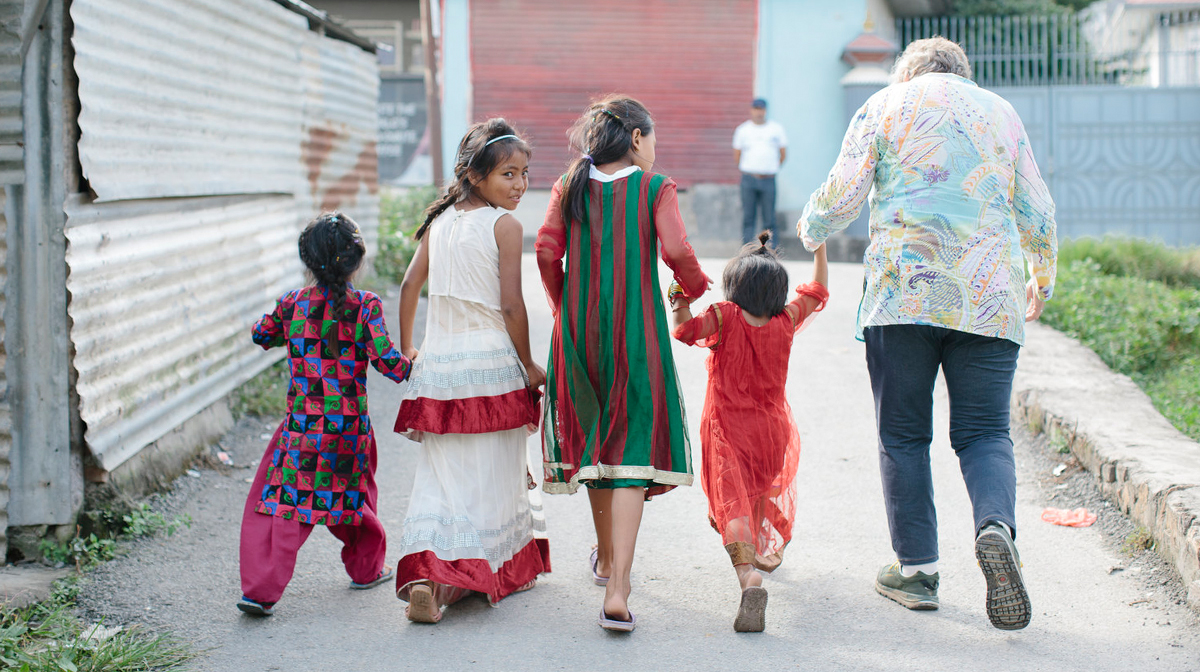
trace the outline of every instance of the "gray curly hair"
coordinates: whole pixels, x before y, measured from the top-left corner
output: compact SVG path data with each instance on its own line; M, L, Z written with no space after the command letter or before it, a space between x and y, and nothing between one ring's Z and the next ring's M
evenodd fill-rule
M966 55L961 46L943 37L937 36L911 42L896 61L891 74L891 83L902 82L927 73L947 73L961 76L968 79L972 77L971 67Z

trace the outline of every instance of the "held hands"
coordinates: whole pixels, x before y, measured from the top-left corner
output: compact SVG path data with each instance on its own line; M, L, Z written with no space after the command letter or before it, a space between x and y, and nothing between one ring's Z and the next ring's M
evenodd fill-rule
M528 389L535 390L540 388L545 384L546 378L545 370L540 366L533 362L526 362L525 366L528 379Z
M415 361L418 356L419 352L417 349L411 346L406 347L402 347L401 352L406 357L411 361Z
M1026 313L1026 322L1036 321L1040 316L1044 307L1044 302L1036 278L1031 278L1026 287L1027 308Z
M672 282L668 289L667 296L672 309L676 310L690 306L690 301L686 296L681 286L678 282Z

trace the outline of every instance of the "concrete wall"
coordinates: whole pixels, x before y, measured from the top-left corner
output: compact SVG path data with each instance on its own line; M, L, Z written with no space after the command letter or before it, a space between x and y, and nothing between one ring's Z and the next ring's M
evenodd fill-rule
M442 147L444 180L451 179L457 147L472 120L469 32L469 0L445 0L443 7L445 14L441 17L442 45L441 79L442 83Z
M768 117L783 125L789 138L788 158L779 175L777 209L788 212L786 232L793 237L792 227L809 196L824 180L836 157L847 125L843 104L843 90L839 80L850 68L840 59L843 47L862 32L868 6L877 25L891 20L878 14L881 3L865 0L846 0L833 8L824 3L783 0L760 0L758 59L755 83L756 94L768 100Z

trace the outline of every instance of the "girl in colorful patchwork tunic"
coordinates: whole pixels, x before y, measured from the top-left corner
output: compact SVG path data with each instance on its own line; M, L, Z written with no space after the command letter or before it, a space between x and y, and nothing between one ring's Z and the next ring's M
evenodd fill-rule
M292 576L298 551L316 525L324 526L343 543L342 559L353 588L366 589L391 579L391 569L385 566L386 536L376 512L376 445L367 406L366 366L369 361L379 372L398 383L408 378L412 362L395 349L388 335L379 298L373 293L354 289L348 281L361 264L366 251L358 225L343 214L323 215L309 224L299 237L300 257L316 283L280 296L273 311L265 315L253 328L253 341L264 348L286 347L291 379L287 396L288 415L274 433L260 463L244 509L240 547L240 564L243 598L236 606L250 615L270 615Z
M538 425L538 391L546 374L531 358L526 310L521 291L522 227L512 215L528 185L529 146L502 118L475 124L459 144L453 180L444 196L430 207L416 237L421 242L402 283L400 304L401 350L415 361L414 373L399 410L394 430L422 444L401 541L402 557L397 566L397 596L409 603L405 613L412 622L437 623L445 606L474 591L484 595L493 606L509 594L534 587L538 575L550 569L547 539L536 534L545 529L536 492L530 492L528 438ZM429 281L425 339L419 354L413 346L413 328L421 288Z
M770 572L780 565L784 548L790 541L795 514L795 478L800 450L799 436L785 390L793 338L828 301L825 246L816 249L813 281L796 287L796 297L785 305L789 275L768 244L769 234L764 231L757 242L746 246L725 268L722 284L727 301L714 304L693 319L688 299L680 289L671 292L676 339L688 344L711 348L707 366L709 377L701 424L702 450L702 485L709 502L709 521L720 534L739 579L742 598L733 629L743 632L763 631L767 596L758 570Z
M628 97L612 96L592 104L570 131L572 147L583 154L554 186L544 224L535 243L540 270L555 317L548 368L543 440L546 492L574 492L580 484L587 486L598 543L590 559L594 582L607 588L598 623L608 630L631 631L637 622L627 606L634 549L645 499L680 485L690 485L693 479L683 403L674 366L656 258L659 251L690 299L702 295L709 283L687 241L672 179L649 172L654 162L656 141L652 119L643 104Z

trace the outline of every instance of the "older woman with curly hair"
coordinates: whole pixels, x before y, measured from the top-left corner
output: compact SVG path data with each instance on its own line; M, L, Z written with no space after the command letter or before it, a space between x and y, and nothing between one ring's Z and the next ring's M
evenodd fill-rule
M950 399L950 436L973 507L976 555L987 582L986 610L994 627L1013 630L1029 625L1031 609L1015 545L1015 463L1009 429L1010 393L1025 322L1036 320L1053 289L1057 249L1053 202L1040 175L1022 121L1009 103L972 82L969 62L958 44L937 37L911 43L897 61L891 85L875 94L854 115L828 180L812 195L797 226L806 248L813 250L856 218L864 201L870 200L870 242L865 254L866 278L858 319L875 400L880 466L886 511L897 561L881 569L876 580L876 591L911 609L938 609L938 540L930 465L933 388L940 367ZM1033 276L1026 283L1026 260Z

